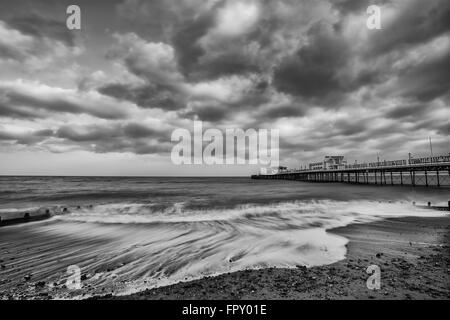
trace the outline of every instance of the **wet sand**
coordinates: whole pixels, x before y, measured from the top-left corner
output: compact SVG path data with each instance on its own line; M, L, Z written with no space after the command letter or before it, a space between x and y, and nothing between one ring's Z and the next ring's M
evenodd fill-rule
M278 268L241 271L144 291L136 294L118 297L111 296L95 297L102 299L450 299L450 216L441 218L396 218L365 224L356 224L329 231L346 237L350 240L346 259L327 266L307 268L300 266L294 269ZM369 290L365 284L369 276L366 272L367 266L375 264L381 268L381 290Z

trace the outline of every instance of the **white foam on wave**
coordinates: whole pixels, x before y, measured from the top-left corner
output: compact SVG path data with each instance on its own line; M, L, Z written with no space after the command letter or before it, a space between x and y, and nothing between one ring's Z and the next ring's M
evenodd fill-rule
M92 252L85 248L80 250L80 255L87 261L102 254L104 261L93 259L92 269L97 268L101 263L121 265L114 271L115 279L102 280L101 285L110 282L126 283L117 293L128 293L152 287L174 283L179 281L246 269L272 266L281 267L294 267L298 265L313 266L330 264L345 258L348 239L328 232L330 229L356 223L368 222L389 217L418 216L445 216L443 212L419 208L405 202L347 201L318 200L283 202L263 205L253 204L237 206L233 208L199 209L188 209L183 202L163 209L153 204L112 204L96 206L56 217L58 224L42 226L48 232L75 236L81 239L109 239L102 244L95 246Z
M302 215L297 218L309 223L321 222L327 224L327 228L344 226L352 222L366 222L381 218L411 216L443 216L442 212L420 208L405 202L352 201L316 200L318 201L299 201L285 202L261 205L253 204L240 205L233 208L207 209L189 209L184 207L185 203L180 202L162 210L152 204L126 203L120 203L100 205L90 208L85 208L57 217L58 220L98 223L136 224L143 223L178 223L220 221L229 221L239 219L254 219L274 214L281 216L288 215Z

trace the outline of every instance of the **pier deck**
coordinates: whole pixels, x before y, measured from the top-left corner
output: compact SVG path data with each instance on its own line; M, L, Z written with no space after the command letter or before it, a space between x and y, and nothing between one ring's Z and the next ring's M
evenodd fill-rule
M342 169L301 170L289 170L283 171L273 174L268 174L264 175L260 174L251 176L252 179L271 179L294 180L309 182L330 182L383 185L402 185L434 187L446 187L450 186L450 162L441 162L437 163L413 164L371 167L354 167Z

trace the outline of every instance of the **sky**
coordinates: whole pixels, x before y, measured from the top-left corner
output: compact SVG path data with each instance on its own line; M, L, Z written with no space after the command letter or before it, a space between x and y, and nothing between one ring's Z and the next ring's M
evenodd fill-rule
M248 175L258 171L258 165L173 165L170 156L172 148L171 133L178 128L193 130L193 121L202 121L205 128L279 129L280 139L280 164L296 167L320 160L326 155L343 155L351 162L406 159L411 152L415 156L428 156L430 137L434 155L450 153L450 2L446 0L210 0L96 0L92 1L40 0L0 0L0 174L45 175L189 175ZM73 3L81 8L81 30L68 30L66 8ZM378 5L381 10L381 29L370 30L366 25L368 5Z

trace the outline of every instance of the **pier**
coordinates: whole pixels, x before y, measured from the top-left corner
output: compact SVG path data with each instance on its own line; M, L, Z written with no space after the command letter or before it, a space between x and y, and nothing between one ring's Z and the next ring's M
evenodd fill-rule
M339 168L301 169L281 170L275 173L269 174L259 174L250 176L253 179L271 179L294 180L308 182L335 183L348 183L368 185L401 185L435 187L450 187L450 156L445 156L422 158L404 160L388 161L347 165L340 166Z

